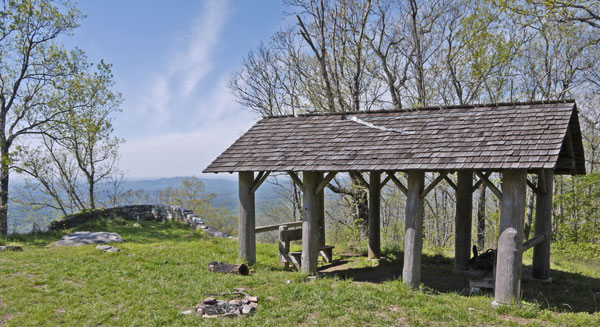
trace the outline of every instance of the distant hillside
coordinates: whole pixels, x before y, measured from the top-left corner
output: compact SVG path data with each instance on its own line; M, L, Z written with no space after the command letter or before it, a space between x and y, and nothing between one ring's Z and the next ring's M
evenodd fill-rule
M24 232L30 231L34 224L40 227L44 227L52 220L59 218L60 215L54 210L47 208L36 208L20 205L13 201L9 206L9 231ZM216 194L215 198L213 202L213 206L221 206L231 210L233 214L238 215L237 198L238 186L237 181L233 179L211 178L200 178L206 188L206 192ZM130 179L123 182L122 190L142 190L149 195L149 204L158 204L158 190L170 187L178 187L186 177L170 177L168 178L146 179ZM262 208L270 206L278 202L278 197L276 186L265 182L257 192L256 196L257 206L257 211L260 212ZM16 197L20 190L23 186L23 182L19 180L15 180L11 185L11 194Z

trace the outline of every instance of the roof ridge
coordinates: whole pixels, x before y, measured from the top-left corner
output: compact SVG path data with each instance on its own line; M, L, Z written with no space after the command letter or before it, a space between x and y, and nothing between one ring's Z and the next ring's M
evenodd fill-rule
M433 106L417 107L402 109L385 109L369 111L356 111L334 112L304 113L295 115L291 114L281 115L271 115L262 118L278 118L301 117L324 116L346 115L351 114L365 114L388 113L413 112L423 110L472 109L477 108L492 107L515 106L535 105L546 104L576 103L574 99L565 99L563 100L546 100L522 102L501 102L482 104L459 105L441 106L443 105Z

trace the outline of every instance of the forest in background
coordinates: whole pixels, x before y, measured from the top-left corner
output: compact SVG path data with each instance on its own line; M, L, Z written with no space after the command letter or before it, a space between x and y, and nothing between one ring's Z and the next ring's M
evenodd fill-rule
M600 5L597 1L575 0L505 0L501 1L445 0L285 0L285 17L289 23L247 55L240 68L230 79L229 86L240 103L263 116L323 112L362 111L487 103L576 99L578 106L586 158L587 177L557 176L554 184L553 241L598 243L600 196L599 158L600 130ZM338 197L329 197L326 209L328 236L334 242L365 239L368 216L367 191L356 178L335 178L328 188ZM431 247L446 248L452 247L455 209L454 191L442 182L425 199L424 243ZM474 194L473 242L484 248L495 247L499 216L499 201L483 184ZM382 193L382 241L395 243L402 242L405 198L395 187L386 186ZM273 221L296 220L301 216L300 189L283 176L270 178L270 182L278 186L287 203L272 208L264 214ZM535 219L535 196L528 190L525 223L526 239L530 236ZM501 176L492 173L491 179L498 183ZM530 175L531 183L537 184L536 175Z
M600 156L600 59L600 5L596 1L524 0L485 1L461 0L285 0L284 27L249 53L229 81L230 90L241 104L263 116L286 114L413 108L442 105L576 99L581 121L588 176L579 177L557 176L554 189L553 240L598 243L600 193L598 167ZM0 77L6 87L0 89L1 109L0 150L0 233L8 232L8 198L14 207L37 213L54 212L43 219L106 206L151 202L186 206L235 235L236 203L193 177L152 191L127 186L123 173L117 167L121 140L113 135L113 123L123 98L115 88L110 63L89 63L82 49L67 49L56 40L76 28L84 15L72 2L24 1L4 2L1 43L3 54ZM365 239L368 215L367 190L354 178L341 173L328 186L326 213L329 237L334 243ZM258 224L301 220L301 191L285 176L274 174L263 187L267 196L259 202ZM426 198L425 241L429 247L446 248L452 246L454 223L454 190L442 183ZM473 240L483 247L495 247L499 214L498 200L484 185L474 193ZM389 243L402 242L405 198L396 188L387 185L382 192L382 240ZM524 229L528 237L535 221L535 198L529 189ZM27 178L9 193L9 175L13 171ZM491 179L499 183L500 176L492 173ZM531 175L531 183L536 184L536 175Z

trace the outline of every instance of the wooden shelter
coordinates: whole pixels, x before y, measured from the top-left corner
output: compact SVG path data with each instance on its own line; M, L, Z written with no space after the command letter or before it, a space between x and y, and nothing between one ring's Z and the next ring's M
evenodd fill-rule
M239 172L239 257L251 264L255 263L255 214L254 193L270 172L287 172L303 190L303 215L301 269L305 274L317 273L317 253L319 245L324 243L324 189L337 172L349 172L369 188L369 256L376 257L380 254L380 189L390 180L406 194L404 261L402 276L404 282L415 286L420 284L424 205L424 197L441 181L447 181L456 191L455 248L455 270L467 270L470 255L472 216L472 192L484 182L501 201L501 210L495 285L495 304L512 304L519 300L522 263L523 231L527 184L537 193L535 235L533 261L533 278L548 279L550 263L550 242L553 174L585 175L584 156L576 104L572 101L513 103L340 113L268 117L259 121L207 167L203 172ZM501 172L502 180L500 188L487 178L491 172ZM425 172L436 173L436 178L426 186ZM398 171L407 174L407 185L403 185L397 177ZM527 179L528 174L537 174L539 182L536 186ZM456 184L447 175L457 172ZM360 173L369 173L368 182ZM297 172L303 172L301 181Z

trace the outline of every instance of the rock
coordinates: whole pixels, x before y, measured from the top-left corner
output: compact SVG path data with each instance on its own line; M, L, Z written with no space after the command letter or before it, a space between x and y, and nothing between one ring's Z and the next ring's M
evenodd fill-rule
M242 308L242 314L246 314L245 315L254 313L256 310L256 308L250 305L244 305Z
M246 303L251 302L258 302L258 297L254 296L247 296L243 299L249 301Z
M206 298L203 300L203 304L213 305L217 303L217 302L216 298L212 297L208 297L210 298Z
M230 305L236 305L236 306L241 304L241 300L237 300L233 299L235 300L231 300L227 303Z
M0 252L5 251L21 251L23 250L21 246L15 245L12 245L8 246L0 246Z
M192 313L192 310L185 310L187 311L182 311L181 314L184 315L188 315Z
M120 249L112 246L106 245L99 245L95 248L106 252L119 252L122 250Z
M66 235L62 237L59 241L55 242L55 246L76 246L89 244L108 243L119 242L123 242L124 240L121 236L116 233L106 232L90 232L84 231L82 232L77 232Z
M200 308L196 308L196 315L199 316L203 316L205 313L204 308L202 307Z

